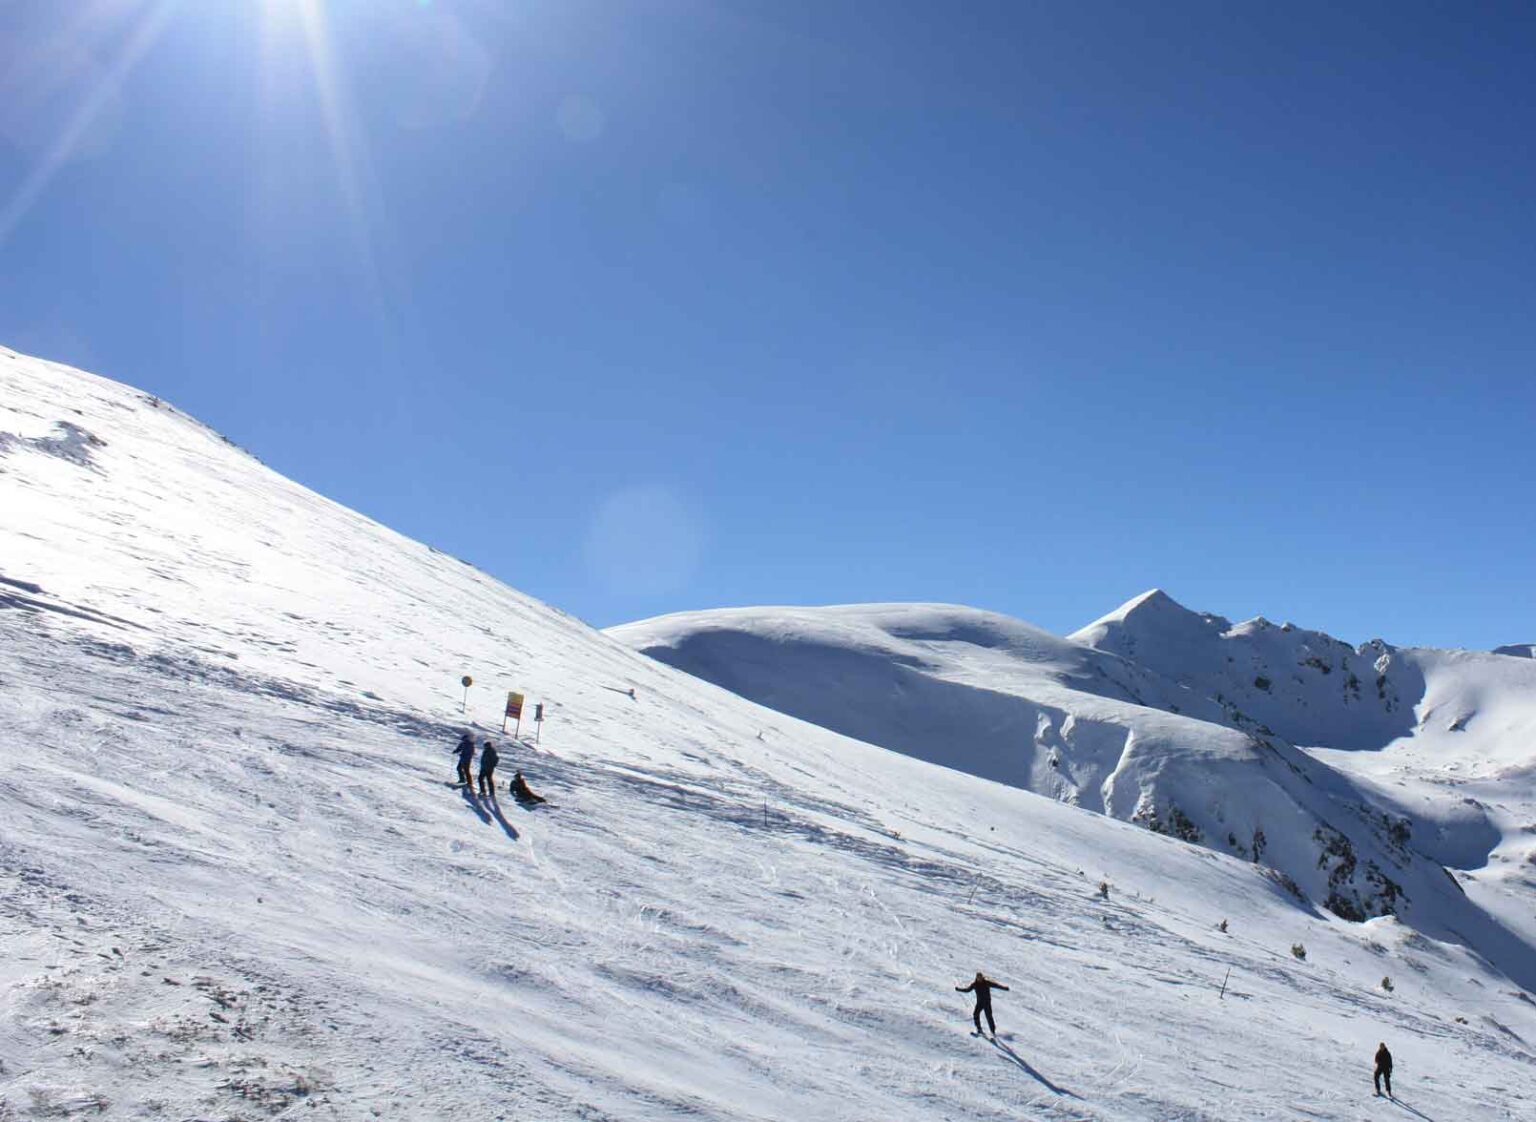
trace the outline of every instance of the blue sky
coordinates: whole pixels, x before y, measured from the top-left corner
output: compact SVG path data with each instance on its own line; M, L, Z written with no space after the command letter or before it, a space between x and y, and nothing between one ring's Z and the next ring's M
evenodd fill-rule
M1478 647L1536 639L1536 9L1528 4L930 3L430 0L10 0L0 23L0 342L133 383L177 403L297 480L601 626L686 607L934 599L978 605L1067 631L1153 585L1200 609L1321 626L1346 638Z

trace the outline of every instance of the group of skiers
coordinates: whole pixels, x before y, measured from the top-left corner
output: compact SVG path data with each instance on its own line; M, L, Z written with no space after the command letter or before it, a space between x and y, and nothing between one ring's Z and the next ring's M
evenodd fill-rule
M957 993L973 992L976 998L973 1013L976 1035L982 1035L981 1019L985 1015L989 1032L995 1040L996 1031L991 1002L991 994L993 990L1009 991L1009 987L987 977L979 970L968 985L955 987ZM1391 1077L1393 1065L1393 1058L1385 1042L1381 1042L1374 1058L1374 1080L1376 1096L1381 1096L1384 1082L1387 1097L1392 1099Z
M457 780L471 793L478 787L479 796L489 797L495 795L494 774L499 762L499 753L491 740L485 740L481 748L478 777L472 775L476 747L473 734L467 731L462 735L457 748ZM530 804L541 803L546 800L532 791L520 770L515 770L513 779L509 784L509 792L520 802Z

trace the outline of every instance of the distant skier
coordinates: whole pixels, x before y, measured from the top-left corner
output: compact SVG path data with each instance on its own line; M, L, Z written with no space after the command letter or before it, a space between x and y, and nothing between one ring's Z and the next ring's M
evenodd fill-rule
M519 802L531 804L541 803L546 801L543 797L533 793L520 770L516 770L508 789Z
M996 1031L991 1004L991 990L997 989L1007 992L1009 987L989 979L979 970L972 982L965 987L955 987L957 992L975 992L975 1007L973 1013L973 1018L978 1036L982 1033L981 1018L984 1012L991 1034L995 1037Z
M1386 1096L1392 1099L1391 1078L1393 1063L1392 1056L1385 1043L1381 1042L1375 1056L1374 1080L1375 1086L1375 1092L1378 1097L1382 1094L1382 1085L1384 1080L1386 1089Z
M494 771L499 761L499 756L493 743L488 740L484 742L481 754L478 776L479 793L484 796L494 795Z
M457 767L458 779L466 788L473 789L473 781L471 773L471 765L474 759L475 745L472 735L466 731L461 738L457 748L458 763Z

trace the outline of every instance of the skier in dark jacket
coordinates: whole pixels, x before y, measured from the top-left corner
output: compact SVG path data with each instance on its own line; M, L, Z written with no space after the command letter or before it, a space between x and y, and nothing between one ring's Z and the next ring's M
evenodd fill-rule
M532 792L520 770L516 770L509 787L510 791L519 802L532 804L546 801L543 797Z
M473 783L471 769L475 751L475 746L473 738L469 732L465 732L460 741L457 748L458 763L457 767L458 781L468 788L473 789Z
M1393 1065L1392 1056L1385 1043L1381 1042L1375 1056L1374 1080L1376 1096L1381 1096L1383 1080L1385 1082L1387 1098L1392 1098L1391 1081L1391 1076Z
M965 987L955 987L957 992L975 992L975 1005L973 1016L977 1034L982 1033L981 1016L985 1014L990 1032L995 1037L996 1031L991 1004L991 990L997 989L1007 992L1009 987L989 979L979 970L972 982Z
M481 795L488 796L494 794L494 771L499 761L499 756L496 749L490 740L484 742L481 754L478 776L479 791Z

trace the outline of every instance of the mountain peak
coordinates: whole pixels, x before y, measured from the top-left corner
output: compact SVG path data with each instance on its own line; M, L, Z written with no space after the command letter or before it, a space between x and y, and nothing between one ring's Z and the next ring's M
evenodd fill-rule
M1181 634L1193 632L1205 633L1211 630L1224 631L1231 625L1225 619L1186 608L1160 588L1153 588L1128 600L1118 607L1070 636L1074 641L1101 647L1110 632L1143 634L1176 632Z
M1124 603L1113 614L1126 618L1134 613L1161 612L1173 611L1182 612L1189 611L1160 588L1153 588L1132 598Z

